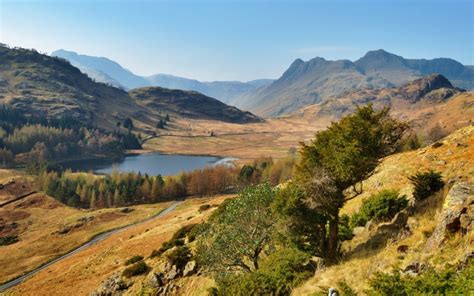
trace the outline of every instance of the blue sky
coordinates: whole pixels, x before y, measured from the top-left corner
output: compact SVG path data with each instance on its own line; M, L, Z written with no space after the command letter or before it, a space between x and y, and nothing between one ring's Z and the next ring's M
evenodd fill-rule
M44 1L0 0L0 42L15 46L34 48L42 52L50 52L60 48L77 51L84 54L109 57L136 73L142 75L168 73L203 80L248 80L260 78L278 78L295 58L306 60L319 55L328 59L347 59L354 60L362 56L369 50L382 48L408 58L451 57L465 64L474 64L474 0L371 1L367 0L300 1L296 0L278 1L208 1L109 1L68 0L58 1Z

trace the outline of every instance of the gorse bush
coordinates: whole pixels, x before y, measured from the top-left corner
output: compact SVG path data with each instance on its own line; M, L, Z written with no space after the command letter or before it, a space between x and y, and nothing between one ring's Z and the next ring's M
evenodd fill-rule
M414 190L413 195L416 200L421 200L425 199L430 196L442 189L444 185L444 181L442 179L442 175L438 172L432 171L418 173L408 178L414 186Z
M358 212L351 217L350 222L351 227L364 226L368 221L373 220L376 222L388 221L394 217L396 213L407 207L408 203L406 196L399 196L399 192L395 190L384 190L364 200Z
M143 274L147 272L148 272L149 268L146 263L142 260L140 260L127 268L122 272L122 276L127 277L127 278Z
M467 267L460 272L456 272L454 268L449 268L440 272L431 269L415 277L408 276L404 275L398 270L390 274L381 273L377 273L370 281L371 288L368 292L369 295L392 295L397 296L420 295L472 295L473 291L474 275L474 268L471 259Z
M137 262L143 260L144 257L139 255L136 255L132 257L125 262L125 265L129 265Z

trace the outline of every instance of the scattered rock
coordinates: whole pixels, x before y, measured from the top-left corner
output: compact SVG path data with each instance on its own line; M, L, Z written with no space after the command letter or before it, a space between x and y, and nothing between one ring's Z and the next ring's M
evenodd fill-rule
M453 154L453 151L450 149L448 149L446 153L447 156L449 156Z
M446 240L446 234L460 231L464 234L471 228L474 220L474 184L459 182L454 184L454 185L448 193L445 200L438 224L432 235L428 240L426 247L430 249L438 247Z
M152 287L156 288L164 286L165 284L163 280L164 275L162 274L164 273L159 273L151 272L148 276L148 284Z
M104 280L97 289L97 290L91 293L91 296L118 296L123 294L128 288L131 284L126 282L121 278L120 274L115 274L110 277Z
M177 265L173 265L171 269L165 274L164 279L169 281L174 279L178 277L179 275L179 271L176 266Z
M416 276L427 269L427 265L423 263L415 262L413 262L404 268L402 272L407 275L414 276Z
M195 260L187 262L186 266L184 267L183 274L184 277L189 276L190 276L196 273L197 268L197 264Z
M339 294L336 289L331 287L332 288L329 288L328 292L328 296L339 296Z

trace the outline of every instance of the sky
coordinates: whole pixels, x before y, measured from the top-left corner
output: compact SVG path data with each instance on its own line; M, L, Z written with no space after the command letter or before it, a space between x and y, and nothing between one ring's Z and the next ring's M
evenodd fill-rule
M0 0L0 42L8 45L34 49L48 53L58 49L72 50L82 54L108 57L140 76L164 73L207 81L218 80L249 80L263 78L278 78L297 57L306 60L319 56L328 59L358 59L368 51L381 48L407 58L424 58L447 57L455 59L464 64L474 65L474 0L385 0L279 1L221 0L193 1L167 0L157 1L65 0L61 1L17 0Z

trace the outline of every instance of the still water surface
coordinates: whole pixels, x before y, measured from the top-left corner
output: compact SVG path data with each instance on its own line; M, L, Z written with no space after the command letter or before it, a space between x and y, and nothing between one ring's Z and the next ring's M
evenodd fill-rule
M230 164L235 158L224 158L209 156L175 155L170 155L155 153L147 153L149 154L131 155L125 156L121 161L115 162L108 160L89 160L73 161L64 163L63 167L72 169L74 171L92 171L99 174L109 174L114 170L121 172L133 172L151 175L156 175L160 174L164 176L175 175L183 171L187 172L189 171L219 164Z

